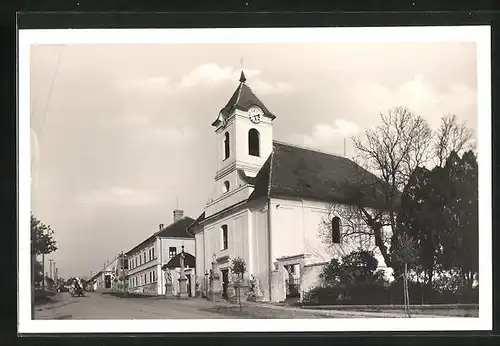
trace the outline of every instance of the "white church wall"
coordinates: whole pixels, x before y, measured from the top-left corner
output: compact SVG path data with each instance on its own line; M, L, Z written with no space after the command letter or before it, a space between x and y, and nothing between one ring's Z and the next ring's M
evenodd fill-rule
M252 270L249 274L253 274L257 280L258 278L262 292L264 295L263 300L269 300L269 275L271 268L269 267L273 265L269 260L268 225L268 217L267 204L253 210L252 211L252 254Z
M296 255L304 253L304 215L300 201L277 199L272 198L271 203L271 257L274 263L277 258Z
M326 264L325 262L319 263L304 266L302 270L301 281L301 294L309 292L312 289L320 285L321 280L320 280L319 276Z
M273 147L272 140L273 138L271 121L266 118L262 118L260 124L255 124L251 122L245 112L238 112L237 118L235 124L235 136L237 137L237 141L235 144L236 159L239 164L244 166L246 171L257 173L262 165L272 152ZM259 132L260 144L260 156L257 157L249 155L248 140L248 131L253 128Z
M235 157L235 131L234 126L229 125L224 129L220 128L217 132L217 158L219 163L218 166L218 170L221 170L225 168L230 166L234 161ZM224 160L224 155L225 151L224 144L225 135L226 131L229 135L229 157Z
M213 223L205 225L204 234L196 238L200 248L204 242L205 246L204 255L204 268L208 270L211 269L211 263L213 260L213 254L215 254L217 258L227 256L231 259L236 257L240 257L244 259L247 264L249 260L248 235L248 221L249 213L246 209L237 213L218 220ZM221 227L226 224L228 228L228 243L227 249L222 249L222 231ZM201 265L199 270L202 270Z
M327 261L332 257L326 246L323 242L319 234L320 229L324 221L328 216L328 212L329 208L327 203L314 201L302 200L305 226L304 229L304 251L312 255L309 261L310 264Z
M271 203L272 229L272 254L273 260L280 257L291 256L305 253L313 255L307 259L307 264L311 264L328 261L332 258L333 253L323 241L320 236L320 230L323 225L324 220L327 220L330 208L328 203L309 200L295 200L272 198ZM357 250L361 247L373 251L378 261L380 267L385 267L385 263L378 249L375 245L372 237L356 237L343 240L342 245L337 248L336 254L344 255Z
M207 205L205 209L206 217L216 214L216 213L234 205L245 200L249 197L250 193L250 188L247 186L243 186L232 189L228 192L222 195L219 190L218 194L218 198L213 200ZM223 178L217 183L220 183L219 188L220 190L225 178ZM232 174L236 174L234 171Z

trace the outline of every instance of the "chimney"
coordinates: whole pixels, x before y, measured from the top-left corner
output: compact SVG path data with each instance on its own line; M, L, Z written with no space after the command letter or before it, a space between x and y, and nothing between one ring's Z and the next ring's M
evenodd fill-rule
M183 214L184 215L182 210L176 209L173 211L174 223L178 221L183 218Z
M164 224L159 224L159 228L160 232L164 227Z

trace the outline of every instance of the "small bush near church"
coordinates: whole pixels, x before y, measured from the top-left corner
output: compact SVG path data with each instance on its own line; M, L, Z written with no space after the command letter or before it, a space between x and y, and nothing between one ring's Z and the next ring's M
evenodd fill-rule
M232 261L230 269L232 273L234 273L237 277L237 281L233 284L235 284L235 288L237 291L238 300L240 307L240 311L241 309L241 286L243 283L243 275L245 274L246 270L246 263L243 258L237 257L232 260Z
M372 252L363 250L350 253L340 260L332 259L329 264L325 267L320 275L321 282L321 286L315 288L306 294L304 298L304 303L311 304L386 304L388 300L388 292L386 288L388 284L382 272L377 270L377 261Z

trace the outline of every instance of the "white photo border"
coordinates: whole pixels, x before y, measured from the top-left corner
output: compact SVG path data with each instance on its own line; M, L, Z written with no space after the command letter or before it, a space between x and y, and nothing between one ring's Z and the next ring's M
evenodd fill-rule
M18 148L19 186L18 215L18 332L22 334L69 333L170 333L221 332L344 331L447 331L492 330L492 230L491 103L491 28L487 26L432 26L424 27L319 28L252 28L230 29L151 29L19 30L18 73ZM211 43L424 43L477 42L477 100L479 184L479 266L481 274L479 289L479 317L434 318L393 318L389 324L384 318L360 319L356 318L342 319L275 319L255 320L232 319L197 320L193 323L186 323L184 319L158 320L31 320L30 213L31 209L30 176L30 46L34 44L120 44Z

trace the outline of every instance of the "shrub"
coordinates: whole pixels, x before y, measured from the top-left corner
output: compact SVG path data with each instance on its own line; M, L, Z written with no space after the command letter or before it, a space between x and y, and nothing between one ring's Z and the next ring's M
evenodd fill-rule
M387 282L382 271L377 271L377 261L372 252L363 250L350 253L340 260L333 259L325 267L320 275L321 283L320 287L315 288L306 294L304 301L310 304L381 304L388 301Z

